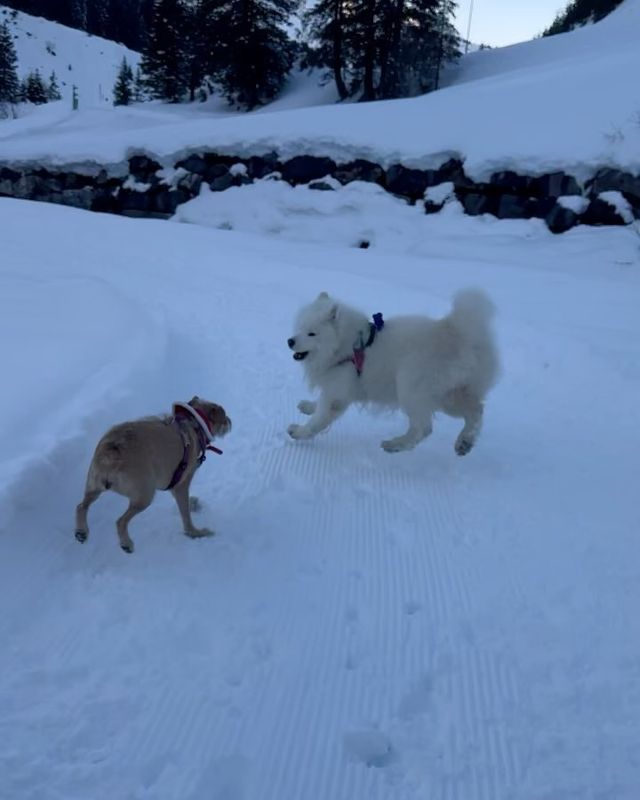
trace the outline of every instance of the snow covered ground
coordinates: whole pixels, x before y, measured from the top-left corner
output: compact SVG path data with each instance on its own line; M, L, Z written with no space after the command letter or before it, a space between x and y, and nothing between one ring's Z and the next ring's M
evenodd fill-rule
M269 181L216 194L206 191L180 208L172 223L125 219L0 198L0 334L4 379L0 413L0 800L602 800L637 800L640 789L640 565L637 558L640 349L640 238L637 222L624 229L577 228L557 238L540 222L464 217L455 201L431 217L366 183L324 193ZM506 165L540 172L560 167L580 174L607 163L639 169L636 77L639 65L640 0L628 0L604 22L560 37L468 55L439 94L391 103L334 106L332 92L298 75L270 109L234 116L218 105L112 107L86 87L80 113L71 114L62 102L0 125L0 160L41 159L46 163L120 162L134 149L168 157L191 148L369 157L379 162L426 163L461 153L475 178ZM284 433L307 389L286 345L296 308L325 289L371 312L445 314L453 292L464 285L481 285L496 299L504 375L488 402L484 434L468 458L454 456L455 420L439 418L433 436L410 454L386 455L378 442L398 431L399 416L351 412L313 443L292 442ZM114 422L164 410L196 393L225 405L235 424L221 458L211 456L194 481L203 520L218 536L196 542L181 536L178 512L164 493L130 526L137 553L128 557L119 548L113 524L124 499L106 495L92 508L90 540L82 547L73 538L73 512L97 438Z
M404 240L399 209L379 208L374 221L380 237L368 251L351 246L362 231L356 214L350 239L322 206L306 209L305 242L228 229L92 215L71 209L0 199L0 339L3 343L0 572L0 796L17 800L534 800L636 800L640 783L640 567L637 557L638 386L640 379L640 240L635 229L577 229L555 238L538 222L501 222L448 212L429 218L420 242ZM399 428L397 416L350 412L330 432L310 443L294 443L284 434L307 390L285 344L297 306L325 288L369 311L446 313L453 290L471 284L485 287L496 300L504 376L488 401L485 430L474 452L462 460L453 453L457 423L441 417L431 438L410 454L386 455L378 442ZM195 393L224 404L235 422L221 457L210 457L195 480L203 522L219 532L213 539L193 541L181 536L178 514L166 494L131 525L137 553L129 557L118 548L113 522L124 500L105 495L92 510L92 536L83 547L73 538L73 512L96 439L112 422L163 410Z
M395 162L426 167L440 164L451 156L464 157L467 174L479 180L495 170L515 168L538 173L562 168L582 177L605 165L640 171L640 134L636 78L640 70L640 0L627 0L602 22L560 36L467 55L448 79L450 85L438 92L412 99L361 104L322 104L336 99L330 86L323 89L296 76L290 89L273 106L251 114L231 114L219 104L180 106L146 105L124 109L93 108L74 114L64 109L55 123L36 116L0 125L0 161L37 160L54 164L75 164L90 161L119 166L132 151L146 151L167 160L189 151L207 149L228 152L238 156L276 150L284 157L306 153L332 156L343 161L358 156L386 164Z

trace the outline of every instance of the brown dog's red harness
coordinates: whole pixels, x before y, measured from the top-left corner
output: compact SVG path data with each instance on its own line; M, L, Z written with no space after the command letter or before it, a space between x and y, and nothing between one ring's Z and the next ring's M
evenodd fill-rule
M183 426L186 421L195 419L198 424L195 429L200 449L200 454L198 458L198 468L206 459L206 450L211 451L219 455L223 454L222 450L211 444L212 432L208 420L196 409L186 403L176 402L173 406L173 416L172 423L176 424L183 442L183 453L182 458L165 490L171 490L180 482L187 468L189 461L189 450L190 442Z

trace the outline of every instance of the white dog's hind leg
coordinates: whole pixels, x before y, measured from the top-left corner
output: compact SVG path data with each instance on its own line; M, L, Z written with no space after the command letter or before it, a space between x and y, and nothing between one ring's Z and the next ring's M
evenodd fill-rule
M381 446L385 451L390 453L411 450L424 439L430 435L432 431L432 426L430 421L410 421L407 432L403 435L387 440L382 441Z
M303 400L298 403L298 409L302 414L310 416L314 414L318 405L315 401Z
M443 404L443 409L446 414L455 418L463 418L465 422L464 426L457 438L454 447L456 453L461 456L468 454L473 447L482 427L483 411L483 402L466 388L460 388L450 391L447 395Z
M348 406L348 402L341 400L330 399L323 396L316 405L313 414L309 420L305 425L292 424L287 429L290 436L295 439L308 439L325 430L340 416L344 413Z
M470 402L464 414L465 425L456 440L454 448L456 453L460 456L468 454L473 447L480 432L483 418L483 404L475 399L474 403Z
M400 406L407 416L409 421L409 425L406 434L382 442L381 447L387 452L399 452L412 449L432 433L432 418L433 414L429 402L421 397L404 398L400 396Z

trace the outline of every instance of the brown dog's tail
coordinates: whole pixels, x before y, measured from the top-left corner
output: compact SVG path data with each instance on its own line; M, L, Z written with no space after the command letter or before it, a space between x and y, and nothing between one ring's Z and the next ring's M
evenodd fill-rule
M117 474L121 468L123 459L120 445L117 441L109 440L103 440L98 446L94 455L90 468L87 483L93 488L102 491L111 489L113 485L112 475Z

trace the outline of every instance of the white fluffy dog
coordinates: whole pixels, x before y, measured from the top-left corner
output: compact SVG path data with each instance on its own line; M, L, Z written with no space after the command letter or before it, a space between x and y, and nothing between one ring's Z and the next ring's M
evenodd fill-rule
M452 311L437 321L424 316L399 316L385 322L376 314L373 323L361 312L336 301L324 292L298 314L296 334L287 341L295 360L303 362L309 386L320 390L319 401L300 401L298 409L310 417L307 423L289 425L288 432L293 439L308 439L326 429L353 403L370 404L389 409L401 409L408 416L408 429L404 434L382 442L384 451L397 452L412 449L431 433L433 413L440 410L453 417L464 419L464 426L455 443L455 452L463 456L472 449L481 428L484 398L497 379L499 370L497 351L490 323L495 308L483 291L463 290L454 297Z

